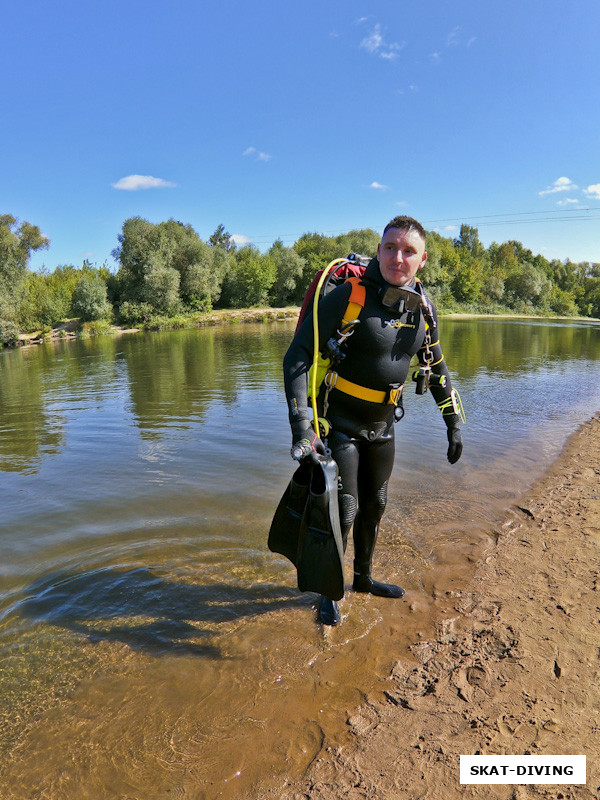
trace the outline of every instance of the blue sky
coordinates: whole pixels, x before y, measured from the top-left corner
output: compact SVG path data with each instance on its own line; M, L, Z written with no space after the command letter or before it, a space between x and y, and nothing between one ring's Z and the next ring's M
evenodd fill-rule
M138 215L156 223L172 217L190 225L206 240L220 223L240 242L252 241L263 250L279 237L289 245L307 230L335 234L357 227L381 229L392 216L406 212L445 235L455 236L462 222L477 226L484 245L514 239L547 258L600 261L600 133L599 0L423 0L413 4L394 0L309 0L297 5L284 0L143 2L124 0L95 3L20 0L3 10L3 120L0 126L0 211L38 225L51 241L50 249L34 255L32 266L111 262L123 220Z

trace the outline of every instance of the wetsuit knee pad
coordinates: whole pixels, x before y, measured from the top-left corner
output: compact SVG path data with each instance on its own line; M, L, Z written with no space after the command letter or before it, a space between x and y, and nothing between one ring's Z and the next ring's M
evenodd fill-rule
M374 524L378 523L383 515L387 504L387 481L374 495L365 499L361 504L360 511L365 521Z
M357 500L353 495L343 493L338 496L340 519L340 523L342 530L346 529L347 530L353 525L357 511Z
M387 482L377 491L376 496L376 502L378 509L383 514L385 510L387 502L387 489L388 487Z

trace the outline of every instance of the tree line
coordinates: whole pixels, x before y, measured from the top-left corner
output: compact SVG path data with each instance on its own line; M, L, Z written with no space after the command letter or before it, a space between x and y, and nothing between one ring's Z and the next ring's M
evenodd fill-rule
M264 254L252 245L238 247L221 224L205 242L192 227L172 219L155 224L136 216L125 221L112 254L118 265L117 271L85 261L80 267L61 265L52 270L30 270L31 254L50 245L36 225L0 215L0 342L15 344L20 332L43 331L64 320L76 317L83 323L153 326L177 318L192 318L217 308L280 307L300 304L315 272L334 259L354 252L369 256L375 255L380 236L372 229L353 230L335 237L306 232L289 248L278 239ZM428 261L422 276L428 292L441 312L468 311L487 313L550 314L600 318L600 263L548 260L515 240L483 247L476 228L462 224L458 238L445 237L436 232L427 232Z

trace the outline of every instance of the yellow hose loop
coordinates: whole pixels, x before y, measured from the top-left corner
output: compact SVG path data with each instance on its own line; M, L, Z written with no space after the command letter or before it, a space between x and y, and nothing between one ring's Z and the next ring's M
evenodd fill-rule
M314 341L313 354L313 365L311 387L313 418L313 424L317 435L320 439L320 423L318 415L317 402L317 368L319 356L319 339L318 316L318 304L322 287L328 275L336 266L347 261L346 257L332 260L323 271L316 288L313 300L313 337ZM322 435L326 436L326 432Z
M329 421L325 417L320 417L318 420L319 427L323 430L323 436L327 437L331 428Z

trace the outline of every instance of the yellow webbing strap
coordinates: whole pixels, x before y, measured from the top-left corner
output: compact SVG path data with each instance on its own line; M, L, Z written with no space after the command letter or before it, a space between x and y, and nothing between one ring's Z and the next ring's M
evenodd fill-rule
M326 384L330 389L334 388L344 393L365 401L380 404L386 403L388 404L397 405L403 390L403 386L396 389L391 389L389 392L385 391L375 390L361 386L341 377L336 372L329 372L325 379Z

